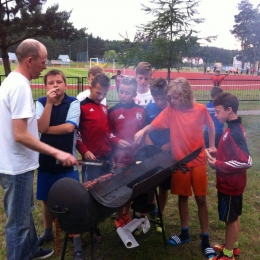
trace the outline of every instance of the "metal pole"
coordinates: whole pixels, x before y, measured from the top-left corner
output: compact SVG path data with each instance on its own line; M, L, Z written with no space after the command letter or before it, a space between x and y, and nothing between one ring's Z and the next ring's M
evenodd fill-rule
M71 61L71 45L68 45L69 49L69 58Z
M88 62L89 55L88 54L88 37L86 37L87 43L86 50L86 54L87 60L86 61Z

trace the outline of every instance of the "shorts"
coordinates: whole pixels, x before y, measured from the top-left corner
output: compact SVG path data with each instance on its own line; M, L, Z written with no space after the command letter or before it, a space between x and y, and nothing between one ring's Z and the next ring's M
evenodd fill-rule
M207 195L207 170L206 165L204 166L190 167L188 172L184 173L180 170L178 170L174 173L172 174L171 191L172 194L184 196L192 196L192 189L195 196L203 196Z
M243 194L239 195L230 195L224 194L218 191L218 204L219 220L221 221L228 222L232 222L236 221L241 214L242 214L242 210Z
M170 176L166 178L163 182L159 184L159 187L163 188L165 190L171 190L172 175L170 175Z
M101 167L102 166L82 166L82 182L90 181L100 177L101 176L112 172L112 159L111 155L107 155L109 156L105 156L98 158L97 159L97 160L104 161L108 161L108 163Z
M73 171L69 172L61 173L52 173L39 170L38 169L37 184L36 199L39 200L47 201L49 191L54 183L59 180L66 177L74 179L78 181L79 181L79 175L78 170Z

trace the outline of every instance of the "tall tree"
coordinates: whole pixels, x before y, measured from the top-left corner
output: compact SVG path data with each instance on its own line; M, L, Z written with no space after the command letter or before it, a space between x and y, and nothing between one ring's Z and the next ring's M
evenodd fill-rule
M43 6L46 2L46 0L0 0L0 48L6 75L10 73L11 69L9 64L8 49L11 46L16 45L25 39L43 36L48 36L54 39L73 39L85 34L85 27L79 30L75 29L72 23L68 22L71 12L63 11L58 11L59 5L57 4L47 8L45 14L42 9Z
M257 54L260 50L260 34L259 29L260 23L259 4L255 9L252 3L248 0L242 0L238 6L239 13L234 16L235 20L235 24L231 33L239 40L241 44L242 56L242 66L244 67L245 61L250 61L254 63L258 57L257 58Z
M141 42L152 45L153 52L151 54L155 57L149 60L154 60L153 67L158 68L166 67L168 71L167 77L169 82L170 78L171 69L174 68L178 69L181 61L181 54L187 46L191 46L190 44L196 45L198 38L196 36L196 31L191 29L196 24L203 22L204 20L197 17L198 13L196 9L198 7L200 0L150 0L151 6L153 7L142 5L142 9L145 13L153 15L155 19L147 24L143 24L137 28L139 28L135 38L135 42ZM144 48L144 53L147 52ZM148 55L150 50L148 49Z

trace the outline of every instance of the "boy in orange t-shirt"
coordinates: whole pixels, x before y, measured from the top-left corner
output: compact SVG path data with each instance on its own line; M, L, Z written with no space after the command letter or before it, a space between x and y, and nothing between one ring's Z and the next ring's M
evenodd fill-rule
M167 91L168 100L170 104L156 117L152 123L135 134L135 140L138 144L144 135L152 131L169 128L170 132L171 151L173 159L177 161L183 158L199 147L205 148L204 144L203 129L204 125L208 126L210 148L214 149L215 145L215 130L213 122L205 106L194 101L194 95L188 81L184 78L177 78L169 84ZM171 193L178 195L178 201L181 226L181 234L171 236L168 240L168 244L172 246L176 246L190 241L188 228L189 218L188 198L192 195L193 190L198 208L198 214L201 227L201 248L207 258L211 258L216 255L215 250L209 245L208 224L208 212L206 199L207 191L207 178L205 149L202 149L198 157L187 164L189 171L185 173L178 169L172 176Z

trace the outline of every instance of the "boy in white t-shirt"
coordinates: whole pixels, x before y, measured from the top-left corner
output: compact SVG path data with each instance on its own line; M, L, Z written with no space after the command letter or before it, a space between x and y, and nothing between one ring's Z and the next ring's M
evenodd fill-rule
M138 85L137 91L137 95L134 100L136 104L138 104L144 107L146 107L147 104L150 103L154 102L153 98L151 94L149 86L151 78L152 73L152 69L151 64L150 64L147 62L141 62L137 65L136 70L136 78Z

